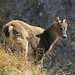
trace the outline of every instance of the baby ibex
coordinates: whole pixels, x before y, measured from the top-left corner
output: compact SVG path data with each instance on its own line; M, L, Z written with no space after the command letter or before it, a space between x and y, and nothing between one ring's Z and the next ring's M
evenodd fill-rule
M9 45L13 45L11 48L11 50L19 51L20 49L22 53L25 53L25 57L27 58L27 55L29 51L33 53L33 58L36 63L40 62L41 59L42 61L43 56L46 52L51 50L52 47L59 38L62 39L66 39L67 37L66 30L67 32L67 23L66 19L65 19L61 21L58 16L56 19L56 21L55 21L51 24L49 28L45 29L42 28L29 25L28 24L18 20L14 20L6 24L3 28L3 35L5 39L6 44L10 49Z

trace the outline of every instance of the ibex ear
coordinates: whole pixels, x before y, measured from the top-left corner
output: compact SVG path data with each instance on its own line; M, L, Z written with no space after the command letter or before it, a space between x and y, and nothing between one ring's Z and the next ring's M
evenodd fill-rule
M63 22L67 22L66 18L65 20L64 18Z
M60 20L58 16L56 19L56 23L57 22Z

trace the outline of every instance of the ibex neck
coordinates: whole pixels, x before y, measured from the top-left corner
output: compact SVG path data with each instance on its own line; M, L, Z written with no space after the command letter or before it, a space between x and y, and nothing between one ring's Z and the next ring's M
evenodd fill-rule
M49 34L49 33L45 31L46 32L42 33L40 38L41 40L40 39L41 48L42 46L45 50L46 53L50 48L50 51L52 47L57 40L57 38L56 38L51 34Z
M50 32L46 32L49 37L49 46L48 50L50 51L51 50L53 46L56 42L58 39L54 34L55 33Z

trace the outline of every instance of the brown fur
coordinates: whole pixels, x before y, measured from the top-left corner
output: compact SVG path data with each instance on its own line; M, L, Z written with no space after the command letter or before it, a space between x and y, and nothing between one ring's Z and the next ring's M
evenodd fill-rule
M5 39L6 43L6 45L9 45L13 43L12 51L13 49L15 50L19 50L17 51L22 50L23 50L24 54L25 52L25 57L27 57L27 55L30 51L33 55L30 56L33 56L34 61L37 63L41 60L42 60L43 56L47 51L51 50L52 47L57 40L59 38L63 38L67 36L66 33L67 28L66 30L63 30L64 25L66 29L67 27L67 23L65 20L64 22L59 20L59 19L58 17L54 23L52 23L52 24L49 28L45 30L45 29L42 28L29 25L28 24L18 20L14 20L6 24L3 29L3 35ZM11 26L13 26L13 31L14 37L12 37L12 40L11 40L8 28ZM63 26L61 31L60 26L60 25ZM65 33L62 33L63 32Z
M16 51L16 49L18 53L19 49L21 51L25 51L24 54L25 52L25 56L27 56L28 49L24 48L28 45L25 44L33 42L32 46L35 47L37 42L38 41L34 41L34 39L38 39L34 36L41 33L45 30L39 27L31 26L26 23L23 22L18 20L14 20L10 22L6 24L3 28L3 36L6 43L6 47L7 49L11 48L12 51ZM8 29L10 26L13 26L13 32L14 36L11 41L10 36ZM23 53L22 52L22 54L23 54Z

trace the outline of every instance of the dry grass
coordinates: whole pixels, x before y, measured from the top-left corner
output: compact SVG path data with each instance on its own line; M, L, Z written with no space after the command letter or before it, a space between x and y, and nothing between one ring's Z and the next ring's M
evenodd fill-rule
M15 56L11 53L6 52L6 50L4 50L4 47L3 49L0 43L0 75L46 75L42 73L41 73L38 68L33 65L29 65L26 60L26 59L20 56Z

